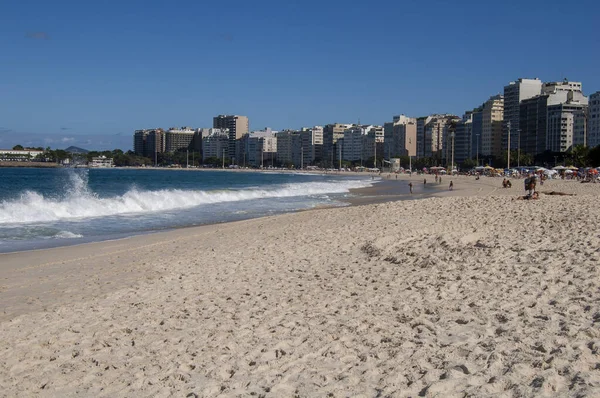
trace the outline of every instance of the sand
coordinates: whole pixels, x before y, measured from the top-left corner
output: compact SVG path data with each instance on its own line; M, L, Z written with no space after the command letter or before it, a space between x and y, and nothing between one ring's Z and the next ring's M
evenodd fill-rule
M597 201L600 185L561 181L546 182L539 190L571 192L578 196L543 196L537 201L518 201L513 199L524 192L519 181L510 189L501 189L501 179L454 177L455 191L447 192L448 176L439 187L427 192L430 198L304 212L64 248L0 255L0 396L133 396L398 397L417 396L459 397L600 396L600 213Z

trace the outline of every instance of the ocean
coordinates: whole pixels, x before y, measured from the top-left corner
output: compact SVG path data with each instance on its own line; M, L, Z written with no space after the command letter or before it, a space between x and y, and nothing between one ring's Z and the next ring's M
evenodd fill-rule
M302 210L324 205L333 206L346 205L341 200L350 196L349 189L371 186L374 182L369 175L343 176L328 174L269 172L238 172L195 170L135 169L81 169L70 168L58 169L0 168L0 253L64 246L88 242L107 240L177 228L233 221Z

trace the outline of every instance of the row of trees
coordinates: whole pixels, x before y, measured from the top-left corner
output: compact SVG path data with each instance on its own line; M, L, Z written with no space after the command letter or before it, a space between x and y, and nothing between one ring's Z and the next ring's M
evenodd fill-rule
M157 165L163 167L173 165L188 165L194 167L205 165L216 167L221 167L223 162L220 158L213 157L202 160L202 153L183 149L170 153L157 153L155 159L139 156L130 150L125 152L117 148L111 151L91 151L85 154L71 153L64 150L38 147L33 148L16 145L13 150L36 150L45 152L32 159L36 161L60 163L68 159L77 165L91 162L92 158L102 156L113 159L114 165L118 167L135 167ZM600 166L600 146L592 148L581 145L577 145L567 152L555 152L547 151L535 156L511 150L511 167L536 165L550 168L559 165L582 167ZM401 167L408 168L411 164L413 169L419 170L425 167L440 166L449 167L451 161L437 157L410 158L406 156L392 156L400 159ZM507 166L507 153L502 157L480 157L478 165L488 165L500 168ZM352 168L357 166L374 167L374 156L360 161L342 161L342 167ZM457 165L463 171L477 166L477 159L468 159ZM313 164L324 168L331 167L331 162L318 159ZM292 167L298 167L301 165L283 164L274 161L275 166ZM383 164L384 156L377 156L377 164L379 168ZM229 166L229 159L226 159L225 165ZM335 162L334 167L338 167L339 163Z

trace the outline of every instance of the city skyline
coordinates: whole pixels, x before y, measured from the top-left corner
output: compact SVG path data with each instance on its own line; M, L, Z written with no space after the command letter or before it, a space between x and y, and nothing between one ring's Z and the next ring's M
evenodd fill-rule
M78 3L49 4L42 2L9 5L0 16L0 42L4 50L0 56L0 82L5 95L0 98L0 148L16 143L57 147L75 145L98 149L131 148L131 132L139 128L178 126L210 127L214 114L248 114L251 131L269 126L276 130L340 122L384 125L393 115L404 114L416 117L437 113L461 114L501 92L507 83L521 77L550 81L571 80L584 82L586 96L600 89L600 79L594 67L600 59L597 53L597 28L593 20L600 6L588 0L569 11L569 18L576 23L577 29L556 29L554 16L560 15L559 1L494 6L465 1L460 7L435 2L425 5L380 3L345 6L338 2L304 2L302 6L265 2L253 6L239 2L201 6L188 1L178 7L132 2L114 8L107 4L100 8ZM229 23L223 23L221 14L228 11Z

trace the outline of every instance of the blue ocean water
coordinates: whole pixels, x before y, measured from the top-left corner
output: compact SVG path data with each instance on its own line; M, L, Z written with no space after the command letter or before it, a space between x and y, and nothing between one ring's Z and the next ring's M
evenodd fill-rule
M373 182L369 176L343 177L331 174L323 175L295 173L143 169L52 169L0 168L0 252L6 252L54 247L123 237L174 228L231 221L305 209L321 205L343 205L339 200L348 195L350 189L369 186Z

